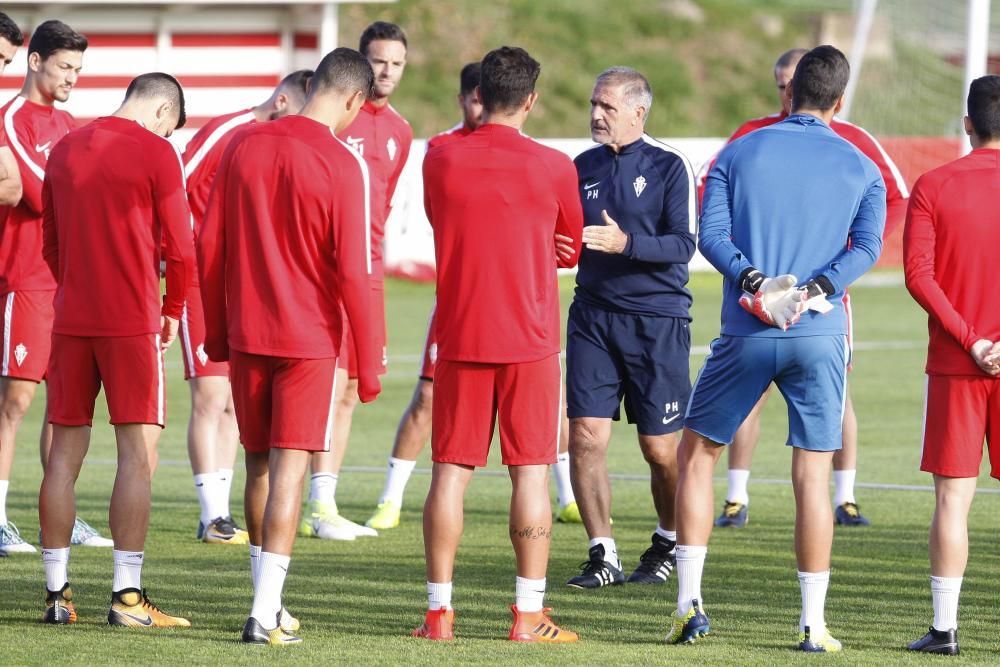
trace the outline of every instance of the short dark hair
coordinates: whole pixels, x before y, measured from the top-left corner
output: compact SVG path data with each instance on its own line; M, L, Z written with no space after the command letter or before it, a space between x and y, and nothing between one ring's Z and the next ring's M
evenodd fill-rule
M504 46L488 52L481 64L481 74L480 89L484 110L490 112L512 110L524 103L534 90L535 84L540 73L541 66L523 48Z
M344 47L339 47L330 52L322 59L310 81L309 96L332 90L343 93L352 93L360 90L367 98L373 97L374 87L374 74L371 66L367 59L358 51Z
M21 46L24 41L24 36L21 30L13 20L9 16L4 13L0 12L0 37L5 38L12 46Z
M399 25L393 23L381 21L376 21L367 27L363 32L360 38L359 47L360 53L367 56L367 50L370 42L379 40L400 41L406 49L408 46L407 39L405 33Z
M467 95L480 85L481 77L481 62L473 62L465 65L462 69L460 75L460 94Z
M976 79L971 83L967 100L967 111L975 133L980 140L987 141L1000 139L1000 76L994 75L988 75Z
M160 98L173 103L179 112L177 124L174 129L180 129L185 125L186 121L185 99L182 87L175 77L161 72L154 72L141 75L132 80L127 89L125 96L126 100L133 98L146 99Z
M798 62L808 51L808 49L798 47L790 49L781 54L776 61L774 67L775 71L784 69Z
M850 75L850 68L847 58L841 51L830 45L821 45L804 54L796 68L792 81L792 110L811 109L826 111L834 107L845 91Z
M73 30L69 25L57 20L48 20L36 27L31 36L27 54L38 53L41 59L45 60L55 52L61 50L85 52L88 46L87 38Z
M290 89L301 95L304 99L308 91L309 81L315 74L313 70L304 69L293 72L285 76L278 85L278 90L286 90Z

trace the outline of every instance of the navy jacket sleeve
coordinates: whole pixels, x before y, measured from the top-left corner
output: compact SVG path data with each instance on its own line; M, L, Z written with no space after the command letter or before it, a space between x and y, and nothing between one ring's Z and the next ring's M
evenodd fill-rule
M663 217L659 226L667 233L653 236L634 233L630 233L623 253L631 259L644 262L663 263L689 263L695 251L696 207L694 174L684 158L670 154L670 160L664 175L664 198Z

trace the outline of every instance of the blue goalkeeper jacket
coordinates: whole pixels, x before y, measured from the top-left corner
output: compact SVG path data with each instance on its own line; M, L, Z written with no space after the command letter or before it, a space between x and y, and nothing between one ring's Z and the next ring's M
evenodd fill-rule
M846 334L848 322L842 298L847 287L874 265L881 252L886 211L885 188L879 170L871 160L814 116L796 113L779 123L755 131L726 146L708 175L699 234L699 251L723 274L722 335L778 337ZM770 277L793 273L801 285L813 278L825 275L836 291L828 299L835 309L825 315L809 310L786 332L768 326L739 306L741 274L751 266Z
M621 148L617 154L604 144L586 150L575 158L585 225L604 225L601 213L604 209L629 237L622 254L610 254L584 248L579 261L575 299L608 311L651 316L666 316L690 319L689 310L692 300L686 286L689 277L688 264L695 251L696 207L693 172L687 160L679 152L643 134L639 140Z

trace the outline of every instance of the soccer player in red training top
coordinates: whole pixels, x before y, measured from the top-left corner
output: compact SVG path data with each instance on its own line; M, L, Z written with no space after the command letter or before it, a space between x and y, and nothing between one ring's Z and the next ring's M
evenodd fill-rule
M760 415L770 393L768 389L737 432L728 453L728 487L725 505L715 524L720 527L743 527L747 523L749 498L747 489L752 458L760 434ZM909 194L906 184L898 168L875 138L859 126L834 118L830 124L831 129L856 147L877 165L886 186L887 216L884 234L886 238L903 222ZM848 526L868 526L870 521L860 513L855 496L855 484L857 461L857 420L849 392L844 410L843 448L835 453L833 463L835 520L837 524ZM775 124L787 118L791 107L792 91L790 84L797 64L807 50L799 48L784 52L775 63L774 75L782 108L780 113L748 121L736 129L727 144L757 129ZM715 161L713 157L699 173L699 196L703 194L705 178ZM852 340L852 327L849 295L845 295L845 305L848 310L848 336Z
M0 206L16 206L20 201L22 194L21 182L17 163L4 136L2 124L0 127ZM0 76L4 71L6 66L10 65L16 53L18 47L23 44L24 38L22 31L6 14L0 12ZM5 497L7 480L0 481L3 489L0 495ZM5 506L5 502L0 502L0 509Z
M44 184L44 260L57 279L51 358L48 369L48 418L53 425L53 443L38 499L47 594L44 622L64 624L77 620L67 572L75 505L75 483L88 450L96 397L103 384L117 443L117 470L109 515L115 550L110 625L133 627L189 627L190 622L164 613L149 601L140 580L151 505L151 478L157 462L157 442L165 421L165 392L163 354L176 336L185 294L197 271L181 162L176 150L165 138L185 122L183 90L174 78L161 72L138 76L128 87L124 102L116 112L67 135L52 151ZM160 285L161 240L165 248L166 294L161 308Z
M23 193L18 204L0 208L0 300L3 306L3 348L0 352L0 524L0 549L8 553L36 551L24 541L6 515L6 498L18 429L33 399L38 384L44 379L50 353L53 314L52 301L56 287L55 279L42 257L42 210L41 191L47 162L54 145L76 125L70 113L55 108L55 102L66 102L78 78L87 44L87 39L60 21L45 21L34 30L28 48L28 70L20 93L0 110L5 139L17 161ZM90 546L111 546L111 541L101 537L83 521L76 521L72 543ZM42 453L43 468L47 457L49 429L43 426Z
M389 458L384 489L375 512L365 525L378 530L398 527L404 491L418 456L431 434L431 411L432 405L434 368L437 358L437 344L434 329L434 310L432 309L428 326L422 364L417 385L410 403L400 420L392 452ZM471 134L482 122L482 104L476 92L480 82L480 62L466 64L461 70L458 103L463 115L463 120L448 130L431 137L427 142L427 150L455 141Z
M406 63L407 37L399 25L378 21L365 28L360 38L359 51L368 59L375 76L373 95L364 105L355 120L337 135L364 158L369 171L371 194L371 275L373 334L380 375L387 371L383 260L383 244L386 220L390 212L396 185L408 157L412 141L412 130L407 122L388 102L401 79ZM351 341L354 329L352 324L347 330L341 353L332 449L313 456L308 512L304 514L300 527L300 535L350 541L361 536L377 536L377 530L354 523L339 515L335 499L338 477L348 443L353 414L357 401L357 363Z
M197 537L207 543L246 544L249 536L233 520L229 507L230 491L238 441L238 434L232 404L228 364L210 361L204 350L205 325L199 285L195 284L188 295L180 325L180 343L191 394L191 415L188 427L188 449L201 511ZM183 157L187 181L187 189L196 235L200 227L213 181L224 150L236 133L251 123L272 120L291 113L298 113L304 103L310 70L300 70L285 77L266 101L255 107L215 118L198 131L187 144Z
M380 390L370 317L370 231L367 169L363 159L333 135L351 122L370 93L373 77L369 62L355 50L339 48L324 57L310 83L310 91L301 113L249 127L233 139L223 156L198 241L199 262L206 323L206 352L213 361L229 361L234 403L247 467L245 510L251 545L261 545L260 554L251 554L251 572L255 589L253 607L242 633L243 642L276 645L299 642L280 599L296 533L302 487L310 453L330 449L335 374L343 331L341 303L356 332L360 400L373 401Z
M576 642L577 634L556 627L543 607L552 520L547 489L548 465L556 461L562 385L559 357L560 317L556 267L573 267L579 258L582 218L575 167L566 156L534 141L520 132L537 98L534 88L541 66L521 48L501 46L482 60L480 94L484 109L484 124L465 139L432 149L423 164L426 214L434 230L437 268L437 321L438 353L432 439L433 475L424 510L424 536L429 606L424 623L412 634L437 641L453 638L452 575L463 524L464 493L476 467L485 466L495 423L499 418L502 459L512 479L509 531L515 554L517 577L510 640L532 642ZM569 255L557 256L554 240L557 233L572 240Z
M905 282L914 299L928 312L929 340L921 469L934 475L936 502L929 535L933 623L926 635L909 645L910 650L953 655L959 653L957 626L959 594L968 557L968 513L975 494L984 441L988 443L992 477L1000 479L1000 311L989 294L995 281L995 250L1000 244L1000 210L995 206L1000 193L1000 76L984 76L971 82L964 122L974 150L968 155L924 174L916 183L910 201L904 233Z

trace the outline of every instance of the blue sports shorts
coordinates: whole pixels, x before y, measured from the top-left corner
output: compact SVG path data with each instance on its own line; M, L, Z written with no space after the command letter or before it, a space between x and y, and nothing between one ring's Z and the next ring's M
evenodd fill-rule
M788 445L814 451L836 451L842 447L842 426L846 388L846 375L850 352L846 336L807 336L780 338L723 336L712 342L710 352L695 382L685 416L685 427L717 443L730 444L734 435L770 383L774 382L787 402L789 426Z

